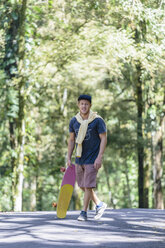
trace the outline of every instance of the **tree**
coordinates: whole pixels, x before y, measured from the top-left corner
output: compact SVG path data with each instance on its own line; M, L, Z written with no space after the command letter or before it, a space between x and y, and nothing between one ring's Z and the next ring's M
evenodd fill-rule
M22 211L22 194L23 186L24 154L25 132L25 116L24 112L25 108L25 85L24 66L25 44L25 22L26 14L27 0L23 0L21 1L14 1L14 3L7 1L4 2L6 18L5 27L5 47L4 64L4 68L6 76L7 92L8 97L7 102L7 108L9 120L9 127L10 139L11 151L12 151L11 155L12 173L13 171L12 180L13 208L16 211Z

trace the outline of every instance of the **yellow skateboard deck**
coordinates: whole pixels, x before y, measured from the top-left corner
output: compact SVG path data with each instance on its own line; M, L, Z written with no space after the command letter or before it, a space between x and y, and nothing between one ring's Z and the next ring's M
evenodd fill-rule
M68 168L67 168L63 178L59 195L58 199L57 210L57 217L60 218L65 218L66 216L67 211L69 206L73 191L76 178L75 167L76 166L72 164L72 166L68 166Z

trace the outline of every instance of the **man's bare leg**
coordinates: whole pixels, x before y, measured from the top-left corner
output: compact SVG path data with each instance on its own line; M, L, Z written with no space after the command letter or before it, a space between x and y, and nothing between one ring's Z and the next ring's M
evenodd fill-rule
M85 188L84 197L84 202L83 211L87 211L89 203L91 199L92 195L92 188Z
M100 201L93 189L92 190L92 197L91 198L96 205L97 205L101 202Z
M87 211L89 204L90 200L92 199L95 204L98 205L100 201L92 188L81 188L84 192L84 206L83 211Z
M102 216L107 206L107 204L103 202L99 202L101 201L99 199L92 188L81 188L84 192L84 203L83 210L81 212L80 216L78 218L79 221L86 221L87 219L87 211L89 204L90 200L93 200L96 205L96 213L94 219L100 219Z

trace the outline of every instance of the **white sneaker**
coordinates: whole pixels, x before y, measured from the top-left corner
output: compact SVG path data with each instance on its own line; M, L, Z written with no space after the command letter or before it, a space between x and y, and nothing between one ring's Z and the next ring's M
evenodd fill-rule
M82 210L78 218L76 219L79 221L87 221L87 213L83 211Z
M96 220L101 218L104 212L107 207L107 204L103 202L103 205L100 207L96 207L96 213L94 219L96 219Z

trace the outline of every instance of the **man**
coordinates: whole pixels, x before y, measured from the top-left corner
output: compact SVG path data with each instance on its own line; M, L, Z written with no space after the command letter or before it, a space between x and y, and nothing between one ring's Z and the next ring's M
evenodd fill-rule
M107 141L106 134L106 126L104 120L94 112L91 111L91 95L80 95L78 99L78 107L80 112L74 117L70 120L69 129L70 135L68 143L68 158L67 163L69 167L72 164L71 159L72 155L76 142L76 176L77 182L79 186L84 192L84 203L83 208L78 219L79 221L83 221L87 220L87 211L90 200L92 199L96 205L96 214L94 218L97 219L101 218L102 215L108 204L101 202L93 190L96 186L96 178L98 170L101 168L103 154L106 146Z

